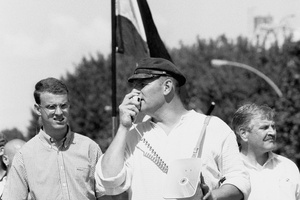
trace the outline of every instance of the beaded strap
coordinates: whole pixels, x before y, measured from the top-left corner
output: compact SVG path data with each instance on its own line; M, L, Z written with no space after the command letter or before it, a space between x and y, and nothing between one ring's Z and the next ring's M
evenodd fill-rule
M143 155L148 158L154 163L165 173L169 172L168 171L168 166L163 160L156 152L149 142L145 139L141 133L140 133L135 124L133 124L134 127L141 137L142 138L141 141L144 145L149 151L149 152L144 151L141 149L143 151ZM203 145L203 138L205 135L205 131L210 119L210 116L207 116L205 120L204 125L201 131L200 136L198 140L197 144L193 152L192 158L193 157L199 157L199 155L201 156L202 149Z
M162 172L167 173L168 171L168 167L166 163L163 160L156 152L149 142L145 139L138 129L137 130L136 124L133 124L134 127L137 132L138 132L142 139L141 140L142 144L146 147L148 151L142 150L144 149L139 148L143 153L143 155L149 159L155 164L157 165L159 169L161 169Z
M148 148L149 152L145 152L144 150L143 155L148 158L152 161L165 173L169 172L168 171L168 167L167 165L163 160L156 152L150 144L145 138L141 138L143 139L141 140L146 147Z

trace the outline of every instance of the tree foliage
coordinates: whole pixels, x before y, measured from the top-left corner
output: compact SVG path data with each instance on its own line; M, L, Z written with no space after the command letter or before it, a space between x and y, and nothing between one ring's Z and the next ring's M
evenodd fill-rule
M13 139L19 139L23 140L27 139L25 138L20 130L16 128L11 128L13 129L6 129L1 131L5 137L7 141L9 141Z
M300 166L299 126L300 108L300 89L299 85L300 71L300 43L294 43L288 40L280 47L276 42L269 48L265 48L252 45L247 39L239 37L236 41L228 41L224 35L215 40L206 41L198 39L196 44L189 46L182 45L179 49L173 49L172 54L175 62L187 76L189 79L186 86L189 93L189 107L195 109L200 109L205 112L212 101L216 102L216 107L212 114L221 117L226 123L230 124L234 111L244 102L255 102L259 104L267 104L276 110L277 116L276 120L278 137L278 147L277 152L288 157L293 160ZM255 68L260 71L273 80L283 93L283 97L280 99L267 82L255 74L249 71L231 66L224 66L220 68L215 68L209 63L213 59L222 59L246 64Z
M110 142L110 131L110 115L109 110L106 109L110 102L111 91L110 88L111 83L109 62L106 61L102 55L98 55L97 59L91 58L89 59L83 58L80 64L77 66L74 74L68 73L66 77L62 79L67 85L70 91L70 101L71 105L70 114L71 118L70 123L72 130L85 135L98 142L101 146L106 148Z
M205 40L197 38L193 45L182 45L176 49L171 49L170 53L174 62L183 72L187 78L185 101L189 108L205 112L213 100L217 104L212 114L218 116L230 125L232 116L237 107L244 102L255 102L259 104L266 104L274 108L277 112L277 128L279 145L277 152L288 157L296 162L300 166L299 128L300 120L300 89L299 85L300 71L300 43L294 43L288 40L280 47L276 42L269 48L253 45L248 39L239 37L235 40L229 40L223 35L214 40ZM71 127L75 131L88 136L100 144L103 151L107 148L112 138L111 110L107 109L111 106L111 59L100 54L95 58L85 58L77 65L74 73L69 73L61 79L66 82L70 90L71 111ZM129 92L131 88L127 81L135 66L134 58L117 55L117 104L120 104L125 94ZM250 71L230 66L216 68L211 65L211 59L222 59L246 64L257 69L273 80L283 93L283 97L279 98L267 82ZM30 136L35 135L37 124L34 116L28 131Z

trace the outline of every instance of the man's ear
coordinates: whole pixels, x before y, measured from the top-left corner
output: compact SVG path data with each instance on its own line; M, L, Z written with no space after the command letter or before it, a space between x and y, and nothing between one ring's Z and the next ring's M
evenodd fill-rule
M6 165L7 168L9 165L9 160L7 155L3 155L2 158L3 163Z
M34 112L39 116L41 116L41 110L40 105L39 107L36 103L34 106Z
M0 147L0 156L3 156L4 152L4 146Z
M243 140L245 142L249 141L248 140L248 132L246 128L239 128L238 131L238 133L242 141Z
M164 94L166 95L170 93L172 91L174 83L172 79L171 78L167 78L164 82Z

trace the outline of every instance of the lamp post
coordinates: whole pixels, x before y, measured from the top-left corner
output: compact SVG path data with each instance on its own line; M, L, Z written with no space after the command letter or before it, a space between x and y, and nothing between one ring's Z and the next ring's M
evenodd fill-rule
M212 59L211 62L212 66L216 67L225 66L232 66L242 68L250 71L254 73L265 80L275 91L279 97L281 97L283 96L282 93L276 84L268 77L264 74L258 70L248 65L241 63L231 61L216 59Z

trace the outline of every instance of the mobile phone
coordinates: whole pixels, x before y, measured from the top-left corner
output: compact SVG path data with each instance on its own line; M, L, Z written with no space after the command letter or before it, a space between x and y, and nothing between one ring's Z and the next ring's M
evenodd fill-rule
M140 112L141 104L141 98L137 95L135 96L133 96L132 99L137 102L140 104L137 106L137 107ZM132 122L135 123L136 117L130 117L132 118Z
M133 96L132 99L138 102L142 101L141 100L139 96Z

